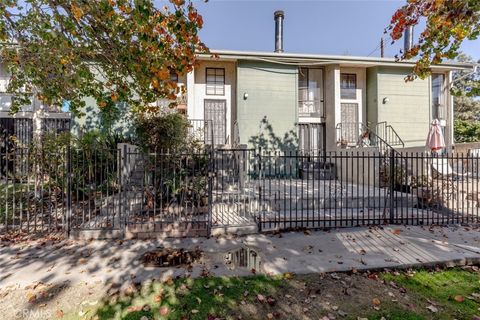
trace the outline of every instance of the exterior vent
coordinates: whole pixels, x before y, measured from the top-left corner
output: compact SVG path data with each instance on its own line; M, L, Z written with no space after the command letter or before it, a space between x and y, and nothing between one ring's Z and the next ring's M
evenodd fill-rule
M279 11L275 11L274 15L275 25L275 51L276 53L280 53L284 52L283 47L283 27L284 15L284 11L278 10Z
M405 29L404 36L404 52L408 52L413 46L413 26L409 26Z

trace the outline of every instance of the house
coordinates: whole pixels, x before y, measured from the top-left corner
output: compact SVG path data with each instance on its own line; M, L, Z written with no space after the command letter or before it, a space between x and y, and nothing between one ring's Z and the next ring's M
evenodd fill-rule
M27 146L32 140L35 132L42 132L54 130L56 132L70 129L71 119L71 114L62 110L61 106L50 106L42 103L32 93L31 104L22 107L22 110L13 115L10 112L12 95L6 92L7 87L10 77L5 68L0 63L0 152L4 152L5 144L8 136L15 136L19 146Z
M276 137L283 139L292 132L297 134L299 148L303 150L334 150L339 146L356 147L363 132L367 130L394 147L424 147L429 125L433 119L439 119L443 129L447 146L453 146L453 99L449 91L453 72L458 70L473 69L471 65L454 62L446 62L432 67L432 76L406 83L405 78L411 71L414 63L410 61L397 61L393 58L364 57L284 53L282 41L282 31L283 11L275 12L276 30L276 52L212 51L216 58L206 55L200 56L200 65L186 77L187 93L187 114L189 118L212 121L215 144L251 144L260 133L262 121L268 123Z
M453 99L449 91L454 71L474 69L472 65L454 62L446 62L432 67L432 75L426 79L406 82L405 77L411 72L414 61L397 61L393 58L365 57L287 53L283 51L283 11L277 11L274 16L275 22L275 52L256 52L212 50L211 54L199 55L199 64L193 72L178 78L179 85L187 86L187 95L179 98L179 111L186 114L195 126L207 126L205 141L221 146L264 146L285 149L294 148L306 151L331 150L369 145L381 141L396 148L424 146L429 126L434 119L439 119L444 133L447 146L453 146ZM96 123L95 102L91 100L86 118L74 120L74 128ZM62 112L49 112L50 117ZM411 39L411 34L406 34L405 39Z

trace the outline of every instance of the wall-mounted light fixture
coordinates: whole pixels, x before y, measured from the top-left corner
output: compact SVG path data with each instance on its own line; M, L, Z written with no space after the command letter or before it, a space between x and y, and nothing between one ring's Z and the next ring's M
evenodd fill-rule
M382 101L384 103L382 104L387 104L389 102L389 98L388 97L384 97Z
M245 92L243 96L243 99L246 100L247 100L249 95L247 95L249 94Z

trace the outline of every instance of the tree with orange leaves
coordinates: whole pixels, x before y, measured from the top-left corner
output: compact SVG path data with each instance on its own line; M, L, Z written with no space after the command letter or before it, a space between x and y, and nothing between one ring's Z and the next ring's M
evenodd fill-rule
M197 35L204 21L191 2L180 0L170 0L170 4L162 8L157 7L153 0L101 0L95 1L73 0L2 0L0 4L0 58L2 63L7 66L10 77L7 90L13 95L11 111L16 112L24 105L29 104L33 94L46 104L59 104L69 100L70 110L80 116L85 105L85 97L93 97L100 108L114 107L117 101L126 102L134 110L140 111L160 98L173 98L180 89L169 76L173 72L181 75L191 71L196 63L196 53L209 51Z
M411 49L406 52L402 52L398 59L407 59L418 58L412 74L408 79L411 80L417 76L421 78L427 77L430 73L430 65L440 63L445 60L453 60L460 54L459 49L462 42L466 40L474 40L478 39L480 32L480 0L408 0L406 4L400 8L393 14L390 25L385 32L389 32L391 37L394 42L401 38L406 28L417 25L423 20L426 22L426 27L421 33L417 42ZM478 82L470 94L475 95L480 94Z

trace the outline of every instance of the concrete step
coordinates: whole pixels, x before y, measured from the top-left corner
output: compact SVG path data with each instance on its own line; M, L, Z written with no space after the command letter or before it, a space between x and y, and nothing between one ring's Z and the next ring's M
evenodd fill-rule
M237 226L222 225L216 226L212 226L211 231L211 235L213 236L228 235L236 235L240 236L245 235L255 234L259 232L257 223L251 223L249 224Z

